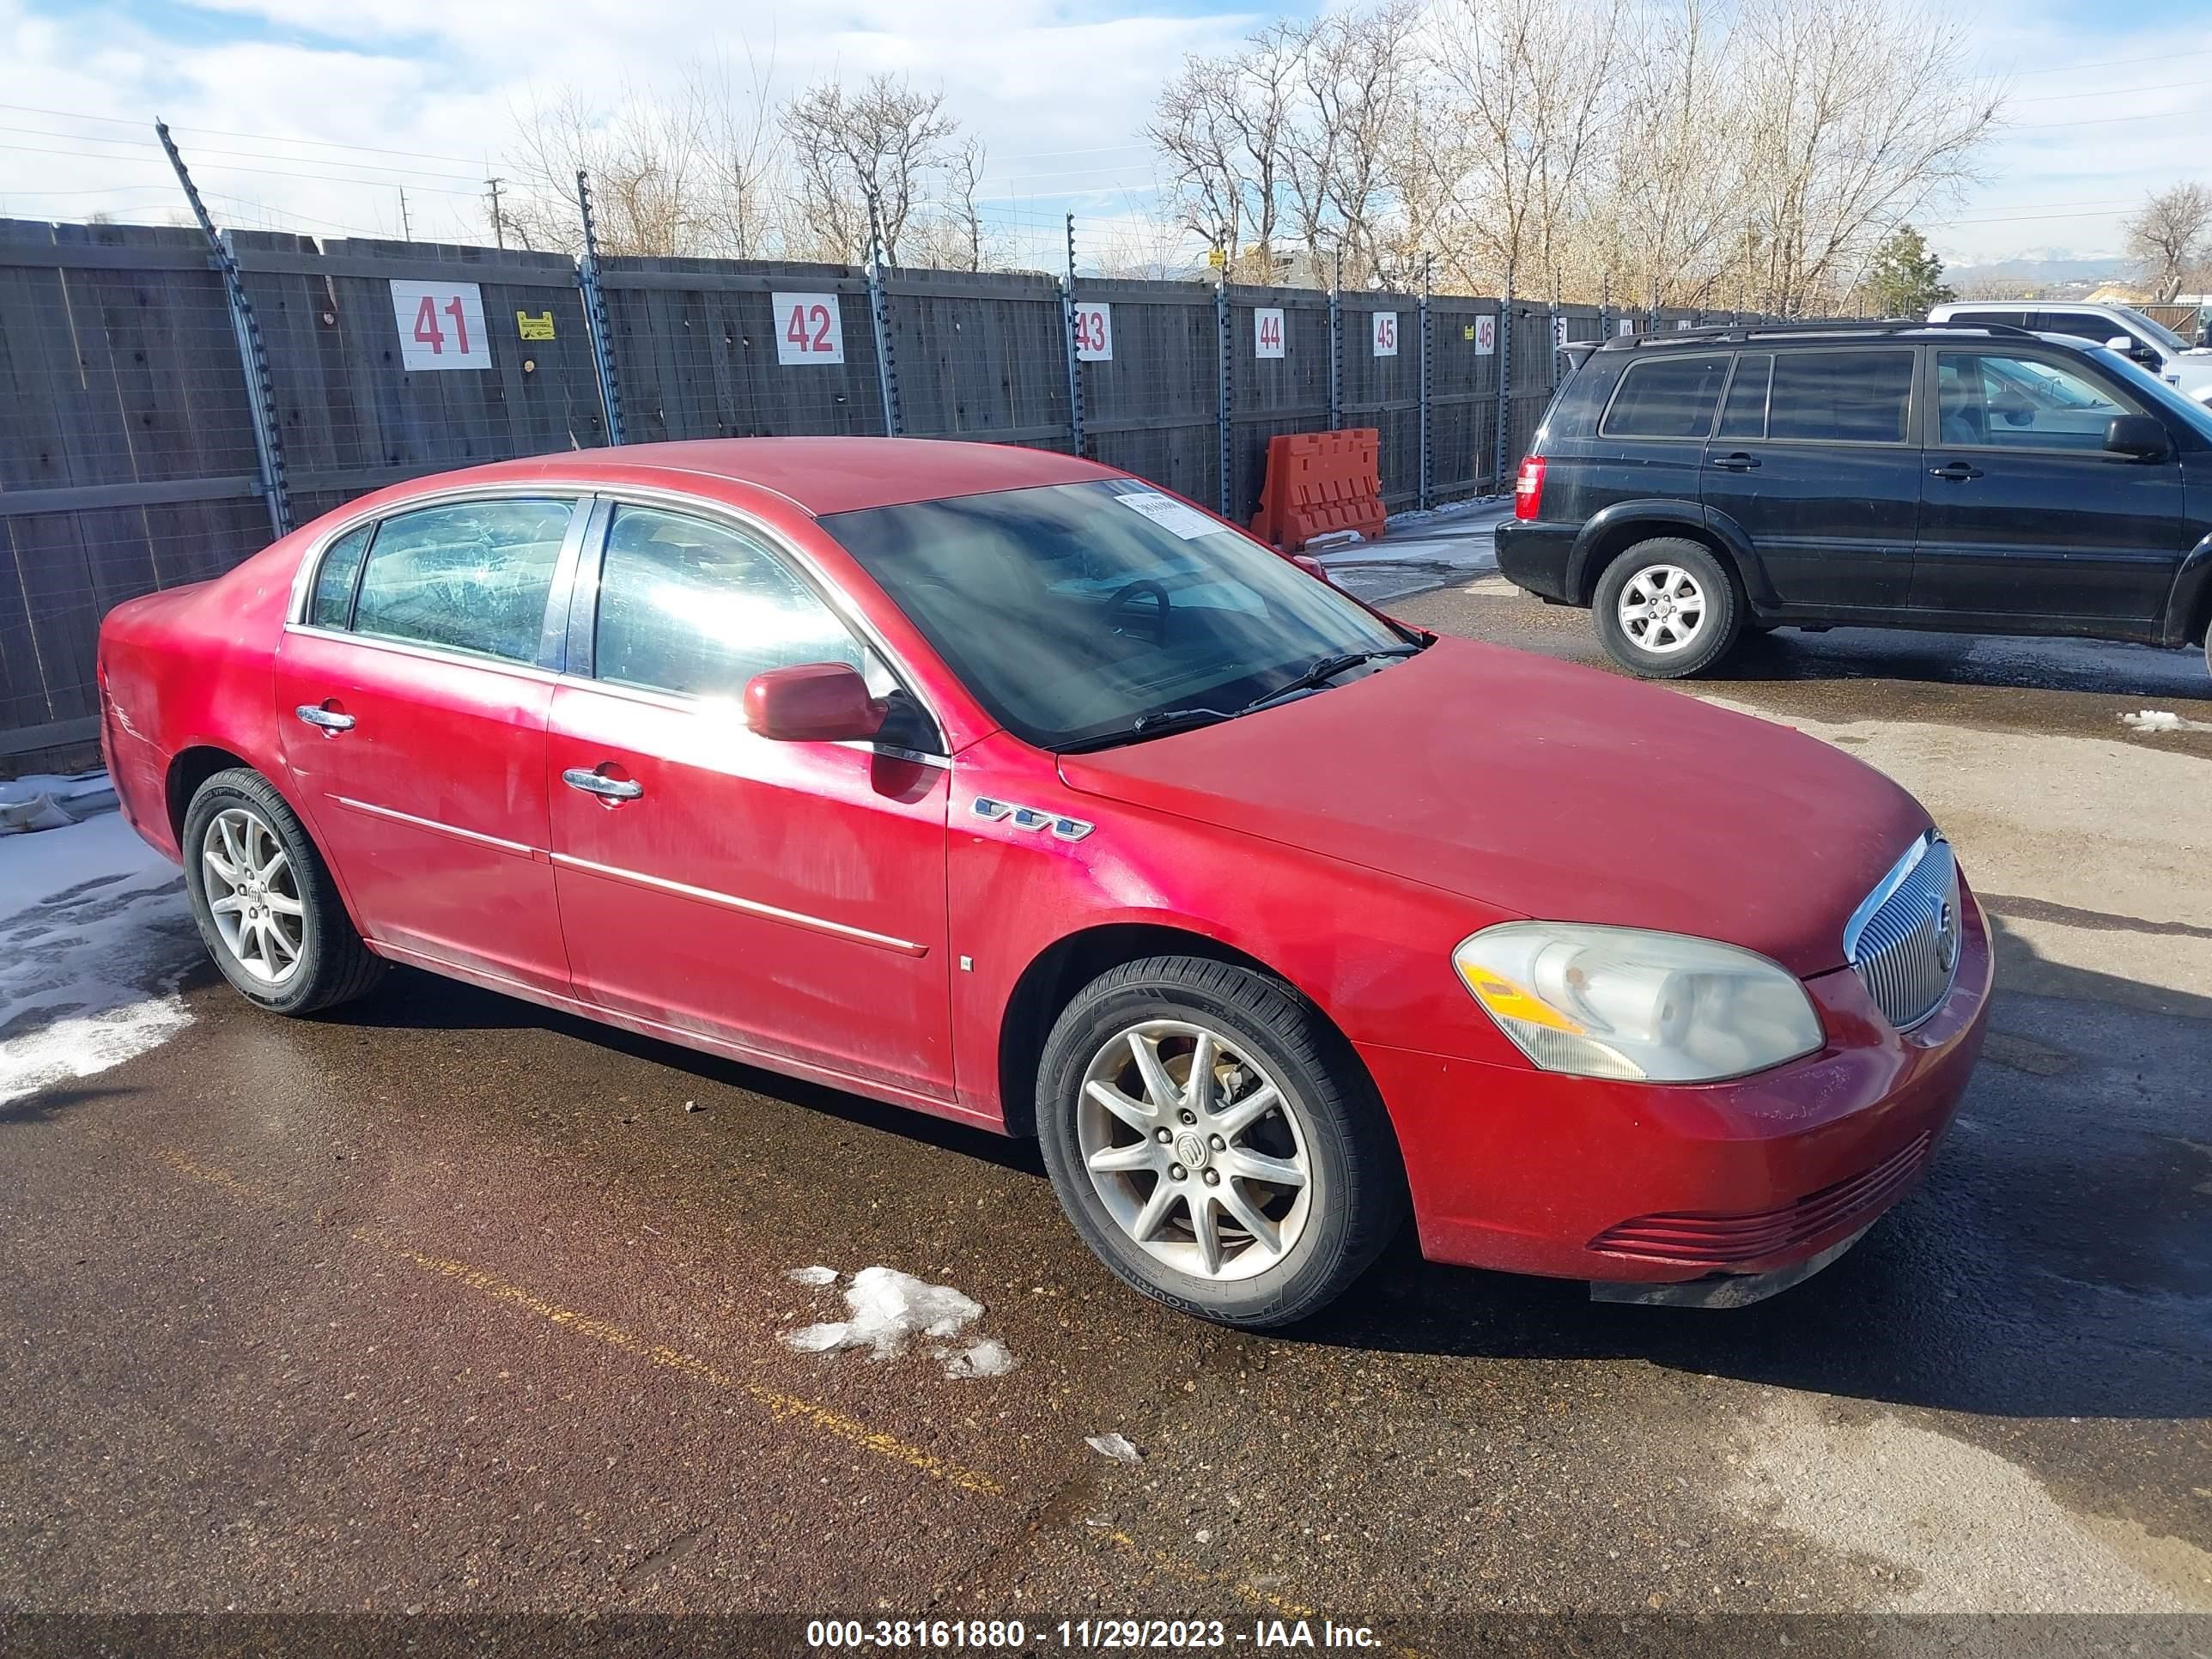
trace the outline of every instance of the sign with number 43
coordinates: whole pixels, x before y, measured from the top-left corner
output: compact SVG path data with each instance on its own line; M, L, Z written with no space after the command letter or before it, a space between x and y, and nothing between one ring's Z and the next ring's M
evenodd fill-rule
M772 292L771 298L777 331L777 360L780 366L841 365L846 362L838 295L833 293Z
M404 371L487 369L492 366L478 284L393 280L390 283Z

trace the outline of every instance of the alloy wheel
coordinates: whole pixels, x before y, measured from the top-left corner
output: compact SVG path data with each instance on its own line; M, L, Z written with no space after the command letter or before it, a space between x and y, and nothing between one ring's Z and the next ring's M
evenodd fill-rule
M1622 588L1617 605L1617 615L1624 634L1637 647L1656 655L1674 655L1688 648L1702 634L1708 613L1707 596L1695 575L1677 565L1658 564L1638 571Z
M209 908L220 939L239 968L257 982L271 988L284 985L298 972L305 950L305 910L290 859L272 828L255 812L243 807L228 807L210 820L200 852Z
M1218 1283L1250 1279L1281 1263L1295 1248L1313 1212L1313 1166L1296 1109L1274 1078L1234 1040L1206 1026L1176 1019L1152 1019L1116 1034L1102 1046L1085 1070L1077 1113L1077 1146L1092 1186L1114 1222L1148 1255L1181 1273Z

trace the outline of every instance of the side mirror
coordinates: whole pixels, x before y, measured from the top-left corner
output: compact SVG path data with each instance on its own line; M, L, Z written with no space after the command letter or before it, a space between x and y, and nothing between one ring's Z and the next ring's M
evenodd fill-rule
M2142 462L2164 460L2171 451L2167 434L2160 422L2149 416L2140 415L2115 415L2107 423L2103 446L2106 451Z
M2124 333L2112 336L2104 342L2106 348L2119 354L2132 356L2139 350L2138 343L2132 336Z
M885 721L886 706L872 697L860 674L847 664L818 663L775 669L755 676L745 686L743 701L746 726L762 737L778 741L829 742L871 739L878 735Z
M1327 569L1317 558L1304 554L1291 555L1291 561L1304 571L1325 583L1334 585L1332 578Z

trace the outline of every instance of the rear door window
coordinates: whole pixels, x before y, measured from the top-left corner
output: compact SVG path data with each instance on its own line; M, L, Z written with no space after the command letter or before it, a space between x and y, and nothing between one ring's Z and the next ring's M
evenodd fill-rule
M1954 311L1950 313L1948 320L1954 323L1967 325L1993 325L2027 327L2031 313L2024 309L1989 309L1978 308Z
M1765 437L1770 385L1774 359L1772 353L1747 353L1740 355L1726 396L1717 434L1719 438L1759 439Z
M430 507L394 515L380 523L362 573L351 623L356 633L517 662L534 662L539 653L549 593L575 504L568 500L487 500Z
M1709 432L1729 362L1729 353L1684 353L1638 362L1628 367L1600 428L1603 436L1703 440Z
M1905 443L1916 356L1910 349L1844 349L1779 352L1776 355L1770 395L1767 434L1772 440L1866 443Z

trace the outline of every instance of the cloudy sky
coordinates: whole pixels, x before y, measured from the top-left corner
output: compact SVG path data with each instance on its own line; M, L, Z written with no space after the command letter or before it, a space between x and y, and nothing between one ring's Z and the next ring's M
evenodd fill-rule
M1160 72L1182 52L1225 46L1274 13L1188 0L0 0L0 209L9 217L159 220L182 204L149 126L157 112L174 126L222 221L329 235L399 234L401 187L416 237L485 240L483 189L521 108L574 85L611 95L706 56L768 68L784 90L831 71L855 76L884 68L945 88L954 112L990 146L987 195L1002 223L1041 245L1069 209L1098 227L1140 213L1156 185L1147 149L1137 140ZM1936 246L1955 259L2116 253L2121 218L2150 187L2212 172L2212 0L2151 0L2125 7L2041 0L1954 0L1948 9L1972 21L1981 74L2009 88L2008 130L1985 157L1989 182L1923 221Z

